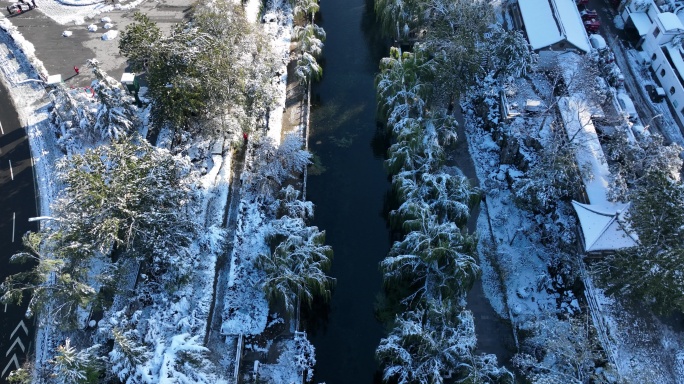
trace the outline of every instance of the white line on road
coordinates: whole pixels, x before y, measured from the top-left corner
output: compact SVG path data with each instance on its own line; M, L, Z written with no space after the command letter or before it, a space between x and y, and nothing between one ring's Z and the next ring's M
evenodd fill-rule
M5 302L4 311L6 314L8 304L6 303Z
M6 357L8 356L11 351L12 353L12 351L17 344L20 347L23 353L26 349L23 343L19 337L17 337L10 347L6 353Z
M0 133L4 135L4 131L1 122L0 125Z
M13 219L12 236L12 242L14 242L15 234L15 227L16 217L16 213L13 213Z
M11 160L9 160L9 164L11 176L12 181L13 179L13 171L12 167Z
M14 354L12 359L10 359L8 363L0 375L0 377L4 377L6 372L7 372L13 362L16 368L14 369L18 369L20 367L16 354Z
M10 339L12 339L17 332L21 329L23 329L26 335L28 335L28 329L22 319L20 321L13 331L10 336Z

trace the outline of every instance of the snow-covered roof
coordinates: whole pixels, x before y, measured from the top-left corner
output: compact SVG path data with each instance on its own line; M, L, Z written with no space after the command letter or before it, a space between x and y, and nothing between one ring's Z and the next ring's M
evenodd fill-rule
M525 26L527 36L531 46L535 50L544 48L564 40L585 52L590 52L590 44L580 15L574 0L518 0L520 10Z
M120 82L124 84L133 84L135 80L135 73L124 72L122 75Z
M658 14L658 18L662 26L664 31L669 32L675 31L677 30L684 31L684 26L678 17L674 13L670 12L664 12Z
M581 16L574 0L552 0L555 6L561 32L565 37L567 41L579 49L585 52L589 52L591 48Z
M525 26L528 39L533 50L540 49L555 44L563 39L553 14L550 4L548 0L519 0L518 3Z
M629 203L623 204L615 204L609 211L602 207L598 207L573 201L572 203L579 219L584 239L586 252L592 252L625 249L638 245L638 238L630 228L625 218L625 213L629 207Z
M646 35L651 28L652 22L647 13L643 12L630 12L630 17L640 36Z
M559 98L558 105L567 135L577 147L576 156L579 168L583 170L583 180L589 201L598 206L609 207L614 204L608 200L607 193L611 175L594 126L591 119L591 109L583 99L571 96Z

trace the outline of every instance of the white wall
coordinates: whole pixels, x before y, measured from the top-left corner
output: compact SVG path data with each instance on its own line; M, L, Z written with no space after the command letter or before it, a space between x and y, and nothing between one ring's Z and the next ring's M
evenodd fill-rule
M681 122L684 122L684 113L682 112L684 109L684 87L680 82L673 67L669 63L663 51L659 48L655 52L656 58L652 63L652 67L659 82L665 91L668 100L672 105L678 116ZM674 94L671 93L671 88L674 88Z

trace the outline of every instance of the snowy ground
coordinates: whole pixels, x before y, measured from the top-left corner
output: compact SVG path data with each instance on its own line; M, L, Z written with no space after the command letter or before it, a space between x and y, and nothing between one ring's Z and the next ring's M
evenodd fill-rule
M569 244L574 241L575 220L570 207L566 207L557 212L556 221L550 223L518 208L509 189L509 181L519 176L519 170L499 162L501 149L490 133L477 124L470 104L464 104L468 143L481 185L486 194L478 222L478 231L481 235L479 247L484 291L499 315L510 319L517 330L530 330L541 324L554 324L558 312L570 315L586 310L582 299L574 298L571 291L557 291L558 281L554 281L548 267L558 261L558 250L542 244L543 237L550 233L566 237L565 242ZM594 289L594 283L584 274L588 286L587 290L599 328L602 344L621 377L631 383L682 383L684 338L649 313L635 313L615 300L605 296L600 288ZM512 106L523 106L527 99L536 99L548 103L552 87L542 74L532 73L528 79L519 79L509 87L508 100ZM512 119L508 130L515 136L541 139L547 132L554 116L526 115ZM576 263L581 263L579 249L574 256ZM522 153L530 161L535 154Z

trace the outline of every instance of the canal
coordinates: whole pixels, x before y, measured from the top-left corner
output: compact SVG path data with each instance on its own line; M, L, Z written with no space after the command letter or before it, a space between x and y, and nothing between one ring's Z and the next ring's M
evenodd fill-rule
M381 290L382 280L377 264L386 256L390 246L389 233L383 209L390 184L383 166L384 147L381 143L375 151L373 146L376 130L376 107L374 77L380 60L388 50L387 41L380 40L372 8L372 0L322 0L318 23L326 30L327 39L325 43L323 63L324 73L322 81L314 85L312 96L314 101L309 146L326 170L317 175L309 175L307 196L316 206L313 224L326 231L326 240L333 248L335 254L330 274L337 279L330 305L316 308L313 317L319 322L305 324L316 350L315 382L338 383L373 383L378 368L374 358L374 351L384 333L383 327L374 317L375 296Z
M312 92L313 105L309 146L324 169L318 174L309 174L307 196L316 206L313 224L326 231L326 239L335 252L330 274L337 280L331 300L327 305L319 304L303 316L303 325L316 349L315 383L380 383L380 371L373 354L385 332L382 324L376 320L374 310L377 296L382 287L382 278L377 265L387 254L391 243L386 218L387 197L391 186L382 162L387 144L377 133L374 78L381 58L387 55L391 41L381 38L373 10L373 0L327 0L321 2L318 22L325 30L327 35L322 62L324 73L322 81L314 85ZM495 353L503 365L511 356L510 344L511 334L510 326L498 318L483 293L480 280L468 297L468 308L474 312L478 337L478 352ZM477 184L474 168L469 155L464 133L461 128L456 154L450 157L449 163L463 168L464 174ZM478 212L467 225L473 231ZM462 118L458 112L457 117L462 124Z

